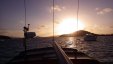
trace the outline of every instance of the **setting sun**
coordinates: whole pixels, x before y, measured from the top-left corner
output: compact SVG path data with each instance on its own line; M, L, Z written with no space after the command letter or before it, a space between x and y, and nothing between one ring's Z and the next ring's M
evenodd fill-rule
M78 30L80 30L84 29L84 23L83 23L80 21L78 21L78 26L77 23L77 19L71 18L66 18L68 19L63 19L62 21L58 26L57 30L58 34L68 34L74 32Z

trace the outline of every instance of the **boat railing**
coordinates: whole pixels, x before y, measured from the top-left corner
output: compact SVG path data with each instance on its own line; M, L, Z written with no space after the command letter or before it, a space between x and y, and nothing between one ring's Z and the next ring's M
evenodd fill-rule
M73 64L73 63L66 54L63 49L59 46L57 42L56 42L52 43L52 44L56 52L56 54L58 57L59 63L62 64Z

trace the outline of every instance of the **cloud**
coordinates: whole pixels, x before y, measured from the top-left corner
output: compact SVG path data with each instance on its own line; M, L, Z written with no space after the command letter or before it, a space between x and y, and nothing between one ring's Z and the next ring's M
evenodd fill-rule
M47 26L44 25L39 26L43 28Z
M0 35L4 35L14 37L23 37L23 31L19 30L0 30Z
M4 35L4 34L8 33L8 32L1 30L0 31L0 35Z
M52 11L54 9L56 11L61 11L62 9L57 5L53 7L51 7Z
M42 30L43 29L47 29L49 27L46 25L41 25L37 27L38 29Z
M103 11L98 11L97 13L98 15L105 14Z
M55 24L59 24L60 22L57 20L54 21Z
M52 12L54 8L54 11L56 11L60 12L65 9L67 8L64 6L55 5L54 7L52 6L50 10L50 12Z
M113 28L113 26L110 26L110 28Z
M113 10L112 8L106 8L102 10L105 12L112 12Z
M112 12L113 12L113 9L111 8L105 8L101 9L99 8L94 9L96 10L98 15L106 14Z
M97 11L100 9L98 8L94 9Z

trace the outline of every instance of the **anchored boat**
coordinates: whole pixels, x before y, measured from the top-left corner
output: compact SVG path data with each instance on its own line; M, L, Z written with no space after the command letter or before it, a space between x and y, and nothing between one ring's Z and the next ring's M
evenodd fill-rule
M97 40L97 36L96 35L88 34L86 36L85 34L84 40L87 41L96 41Z

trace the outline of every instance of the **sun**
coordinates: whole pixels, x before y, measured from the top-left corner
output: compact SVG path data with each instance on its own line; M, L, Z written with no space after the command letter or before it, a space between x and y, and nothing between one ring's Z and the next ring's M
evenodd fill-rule
M58 25L57 30L58 35L64 34L68 34L74 32L78 30L83 30L84 28L84 23L82 23L79 19L77 23L77 19L71 18L66 18L68 19L63 19L61 23Z

